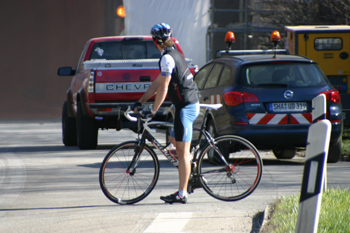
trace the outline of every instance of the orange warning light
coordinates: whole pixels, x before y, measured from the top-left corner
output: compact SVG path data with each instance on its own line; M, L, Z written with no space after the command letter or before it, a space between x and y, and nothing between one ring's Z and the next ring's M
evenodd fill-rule
M124 18L125 16L125 11L124 6L119 6L116 11L116 13L119 17Z
M277 31L273 31L271 35L271 42L276 42L281 41L281 37L279 31L275 30Z
M230 43L235 42L235 36L233 32L229 31L228 33L227 31L225 38L225 42L227 43L232 42Z

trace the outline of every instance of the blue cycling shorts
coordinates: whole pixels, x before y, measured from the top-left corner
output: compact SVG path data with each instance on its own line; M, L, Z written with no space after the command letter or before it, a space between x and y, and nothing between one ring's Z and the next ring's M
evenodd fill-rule
M194 120L198 117L199 113L199 104L198 102L193 104L189 104L185 106L175 106L174 128L171 128L170 135L175 138L176 141L187 142L191 142L193 129L192 130Z

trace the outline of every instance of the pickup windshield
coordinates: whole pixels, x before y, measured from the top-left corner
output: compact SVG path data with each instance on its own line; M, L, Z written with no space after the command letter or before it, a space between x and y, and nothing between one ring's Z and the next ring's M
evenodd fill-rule
M158 49L156 49L152 41L107 41L105 42L97 42L94 46L91 53L90 60L96 59L109 60L116 60L137 59L155 59L160 58L161 55Z
M244 86L253 87L271 86L272 87L276 86L277 87L283 86L294 87L313 87L325 85L329 81L324 74L318 66L314 64L296 63L283 63L281 64L265 64L253 65L245 66L241 71L239 83Z

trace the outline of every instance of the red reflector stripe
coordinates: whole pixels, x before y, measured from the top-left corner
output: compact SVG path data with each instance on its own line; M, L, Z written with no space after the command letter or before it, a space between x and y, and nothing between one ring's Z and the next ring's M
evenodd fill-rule
M305 118L306 119L310 122L308 123L312 123L312 114L310 113L304 113L302 114Z
M312 122L312 114L310 113L303 113L301 114L290 114L290 124L311 124Z
M275 115L276 114L267 114L256 124L267 124Z
M231 124L240 125L247 125L250 123L246 122L231 122Z
M333 123L340 123L342 121L340 120L333 120L329 122Z
M246 113L246 115L248 119L250 124L253 125L257 124L262 125L266 124L271 125L275 125L280 124L278 125L293 124L311 124L312 122L312 114L310 113L303 113L283 114L279 114L259 113Z
M299 120L298 122L292 115L290 118L290 124L299 124Z
M248 120L250 120L255 114L256 113L246 113Z
M278 124L288 124L288 115L287 115L285 116L284 116Z

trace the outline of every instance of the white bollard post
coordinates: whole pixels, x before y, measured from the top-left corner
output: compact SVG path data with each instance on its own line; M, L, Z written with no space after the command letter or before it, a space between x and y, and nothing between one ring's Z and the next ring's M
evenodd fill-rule
M324 172L326 167L329 145L331 129L331 123L327 120L321 120L310 126L308 134L306 152L306 158L308 158L305 163L300 197L298 214L296 228L296 233L306 233L317 232L322 195L322 191L324 183Z
M319 120L326 119L326 98L325 94L320 94L312 100L312 119L313 123L315 123Z
M319 120L326 119L326 98L325 94L320 94L312 100L312 119L313 123L315 123ZM324 173L324 189L322 190L326 191L327 189L327 166ZM308 159L307 156L306 159Z

